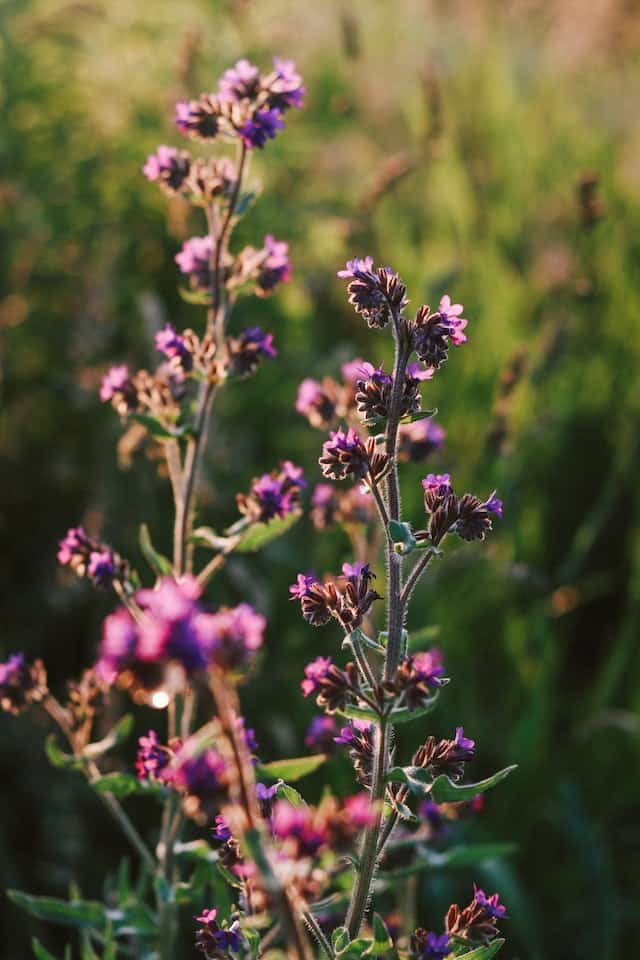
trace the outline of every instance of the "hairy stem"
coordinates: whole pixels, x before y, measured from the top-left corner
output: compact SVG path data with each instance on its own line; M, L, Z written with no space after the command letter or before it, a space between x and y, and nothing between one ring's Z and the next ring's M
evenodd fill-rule
M404 610L420 578L428 565L435 554L434 549L426 549L421 557L414 566L401 593L401 603Z
M345 922L351 939L357 938L366 910L370 894L370 889L377 861L377 849L383 814L382 806L385 790L385 779L388 749L388 730L387 721L383 719L377 729L376 744L370 798L374 813L374 819L364 832L360 854L360 859L347 915Z

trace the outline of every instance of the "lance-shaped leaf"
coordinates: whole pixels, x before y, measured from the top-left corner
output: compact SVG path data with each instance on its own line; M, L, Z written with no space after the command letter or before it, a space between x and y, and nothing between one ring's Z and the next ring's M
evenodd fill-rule
M382 918L376 913L373 918L373 929L374 937L364 954L366 957L377 957L385 953L393 947L393 942Z
M189 432L185 426L167 427L158 419L150 415L141 413L131 413L129 418L143 425L153 437L160 439L176 439L185 435Z
M492 776L476 783L466 784L458 784L451 781L449 777L443 774L435 778L432 783L429 792L432 799L437 803L462 801L471 800L476 795L494 787L505 779L510 773L516 769L518 765L510 765Z
M416 766L407 766L405 767L394 767L387 773L386 780L390 782L402 783L409 787L410 791L418 795L424 795L429 789L433 781L433 777L426 769Z
M407 424L435 416L438 412L438 408L434 408L429 410L421 410L410 413L401 418L400 423Z
M38 939L34 937L32 940L32 949L36 960L59 960L51 953L40 943ZM71 948L68 944L65 948L63 960L71 960Z
M45 752L51 764L56 767L61 768L81 770L85 766L82 758L65 753L59 746L56 738L54 734L50 734L45 740Z
M123 716L107 735L102 739L93 743L88 744L82 751L83 756L92 759L98 758L110 750L113 749L129 737L133 729L134 720L132 714L128 714Z
M10 900L19 907L38 919L80 928L103 928L107 918L105 905L96 901L82 900L66 901L50 897L33 896L19 890L6 891Z
M420 717L425 716L431 712L437 704L439 696L439 692L437 689L424 705L415 709L406 708L400 708L392 711L389 717L391 723L396 724L410 722ZM444 686L444 677L441 682Z
M286 799L293 807L302 807L306 806L306 802L300 793L288 784L282 782L278 784L276 795L278 799Z
M479 947L469 952L457 955L456 960L490 960L495 956L505 943L505 939L497 939L485 946Z
M249 553L257 551L285 533L302 517L302 511L294 511L283 517L277 517L266 523L255 523L250 525L240 539L236 547L237 551L241 553Z
M280 780L295 782L317 770L327 759L326 754L317 754L304 757L295 758L258 765L256 772L258 776L271 780Z
M132 774L114 772L95 779L91 781L91 786L100 793L109 793L119 799L123 799L133 795L143 795L163 797L167 795L169 789L162 784L154 781L142 780Z
M211 305L211 296L209 292L204 290L196 290L183 287L179 287L178 290L180 297L187 303L198 306L207 306Z
M142 553L152 569L158 576L166 576L172 574L172 565L168 558L158 552L153 546L147 524L141 523L139 530L139 543Z

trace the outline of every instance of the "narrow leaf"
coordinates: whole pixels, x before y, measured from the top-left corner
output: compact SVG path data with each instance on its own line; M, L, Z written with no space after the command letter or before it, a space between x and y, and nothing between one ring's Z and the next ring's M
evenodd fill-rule
M36 960L59 960L52 954L40 943L38 939L34 937L32 940L32 948ZM65 948L65 959L70 956L69 948Z
M54 898L33 896L21 891L11 890L6 891L10 900L19 907L38 919L81 928L93 927L100 928L104 926L106 918L105 907L100 902L79 900L68 902Z
M261 777L272 780L280 780L295 782L313 772L323 765L327 758L325 754L318 754L310 756L277 761L259 765L256 772Z
M129 413L130 419L142 424L149 432L153 436L160 439L176 439L184 434L184 428L179 427L169 428L162 424L158 419L147 414L139 413Z
M506 778L512 772L516 769L516 765L512 765L479 782L468 784L458 784L451 781L449 777L443 774L434 779L429 790L430 795L436 803L453 802L472 799L476 794L481 793L495 786Z
M332 946L337 954L339 952L349 943L349 935L346 927L340 926L333 931L331 939Z
M286 799L293 807L302 807L306 806L306 802L300 793L288 784L284 783L278 784L276 796L280 799Z
M134 720L132 714L128 714L123 716L107 735L101 740L87 745L82 752L83 756L94 759L99 757L117 746L129 737L133 729Z
M438 411L437 407L430 410L422 410L414 412L403 417L399 422L403 424L408 424L422 419L434 417Z
M179 287L178 290L180 297L188 304L200 306L209 306L211 303L211 297L209 291L195 290L183 287Z
M376 957L385 953L393 947L393 942L382 918L376 913L373 918L373 928L374 938L370 946L365 952L366 956Z
M302 511L295 511L281 518L275 518L266 523L259 523L251 524L238 543L236 550L241 553L248 553L257 551L285 533L302 517Z
M172 574L172 565L168 558L158 552L153 546L147 524L141 523L139 530L139 543L142 553L152 569L158 576L166 576Z
M110 793L118 799L122 799L134 795L147 795L163 797L167 795L169 789L162 784L146 780L141 780L132 774L114 772L91 781L91 786L99 792L104 793Z
M83 763L82 759L66 753L61 750L54 734L50 734L45 740L45 751L50 763L54 766L59 768L74 769L79 770L83 769Z
M458 956L455 960L490 960L495 956L505 943L505 939L496 939L491 943Z

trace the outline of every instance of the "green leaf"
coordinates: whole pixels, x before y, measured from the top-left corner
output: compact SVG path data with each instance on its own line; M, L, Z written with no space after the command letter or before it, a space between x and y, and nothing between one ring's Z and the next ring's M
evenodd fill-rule
M382 918L376 913L373 918L373 928L374 938L369 947L365 952L366 956L376 957L385 953L393 947L393 942Z
M141 780L133 774L113 772L91 781L91 786L99 792L104 793L110 793L118 799L123 799L132 795L148 795L162 797L167 796L168 790L163 784L146 780Z
M300 793L288 784L284 783L278 784L276 795L278 799L286 799L293 807L301 807L306 806L306 802Z
M198 545L211 547L213 550L220 551L225 549L231 542L233 538L220 536L210 527L199 527L193 531L190 537L190 542Z
M275 539L286 533L302 516L302 511L297 510L281 518L275 518L266 523L259 523L251 524L238 543L236 550L241 553L247 553L254 552L262 548Z
M435 416L438 412L437 407L430 410L422 410L414 412L403 417L399 422L403 424L407 424L427 418Z
M182 427L168 428L156 418L147 414L139 413L132 413L128 416L133 420L142 424L149 432L153 436L160 439L176 439L184 434L186 430Z
M174 845L174 853L176 856L183 857L188 860L194 860L198 862L216 863L217 859L217 854L204 839L198 839L182 843L179 842Z
M394 767L387 773L386 780L389 782L399 782L403 783L409 787L410 791L419 795L424 795L429 789L433 781L432 775L424 768L416 766L408 766L404 767Z
M497 939L485 946L480 947L471 951L457 956L455 960L490 960L495 956L505 943L505 939Z
M379 721L379 715L371 709L348 705L335 712L349 719L358 719L365 720L376 723Z
M437 704L439 697L439 691L436 690L428 702L421 707L415 709L405 708L396 709L391 712L389 719L392 724L397 724L410 722L420 717L425 716L431 712Z
M125 714L117 723L107 735L101 740L87 745L82 752L82 756L92 759L96 759L117 746L129 737L133 729L134 720L132 714Z
M479 782L468 784L459 784L452 782L448 776L441 774L433 780L429 792L435 803L454 802L473 799L476 794L481 793L495 786L502 781L517 768L517 765L512 765Z
M82 759L66 753L61 750L58 744L55 734L49 734L45 740L45 752L50 762L54 767L79 770L83 769L84 764Z
M331 943L335 953L339 953L349 942L349 935L346 926L339 926L332 932Z
M340 960L357 960L367 954L373 941L365 938L358 938L349 942L342 950L335 952L335 956L340 958Z
M199 306L211 306L211 296L208 291L200 290L195 290L183 287L179 287L178 290L180 297L187 303Z
M156 551L152 543L149 530L146 523L141 523L139 530L139 543L142 553L152 569L158 576L166 576L172 573L172 565L168 558Z
M257 195L256 191L242 192L237 202L234 213L234 217L241 217L255 201Z
M394 544L401 547L399 552L405 555L411 552L416 546L417 542L413 534L409 523L394 520L390 520L388 526L390 536Z
M11 890L6 891L10 900L19 907L38 919L80 928L86 928L91 927L100 928L104 926L106 919L106 911L104 905L96 901L77 900L65 901L54 898L33 896L21 891Z
M36 960L59 960L55 956L48 951L39 941L35 936L32 940L32 948ZM64 960L71 960L71 947L67 946L65 949Z
M327 758L325 754L318 754L309 756L277 761L258 765L256 772L258 776L271 780L281 780L295 782L313 772L325 763Z

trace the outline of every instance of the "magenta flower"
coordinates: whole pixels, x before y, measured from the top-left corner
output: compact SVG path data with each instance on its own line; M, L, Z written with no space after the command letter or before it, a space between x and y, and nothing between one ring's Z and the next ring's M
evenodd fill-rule
M337 272L337 276L342 279L352 279L356 277L360 274L366 274L373 273L373 256L367 256L363 258L355 258L347 262L346 268Z
M283 241L278 241L269 233L264 239L264 256L256 283L258 295L265 296L271 293L279 283L289 281L291 274L291 263L288 253L288 244Z
M237 61L235 66L226 70L219 81L218 94L221 101L232 103L237 103L241 100L255 98L260 88L260 73L258 68L244 58Z
M158 774L167 766L171 757L171 751L160 744L157 733L151 729L146 736L141 736L138 741L139 747L137 754L136 765L137 777L142 780L154 780L158 778Z
M463 332L469 322L461 316L464 309L462 304L452 304L451 299L448 295L444 295L441 299L439 305L439 312L441 320L444 320L449 326L451 331L449 335L452 342L457 346L467 342L467 337Z
M137 641L137 633L135 621L126 609L120 609L105 618L102 629L102 636L99 659L95 667L96 673L100 679L107 683L113 683L117 676L133 659Z
M301 76L297 72L293 61L274 57L275 79L269 86L269 95L268 100L269 106L284 111L292 107L302 108L305 89Z
M109 402L118 393L125 393L130 382L128 365L112 366L103 377L99 394L101 402Z
M495 893L489 897L480 889L474 883L474 897L475 903L485 911L491 918L500 919L506 917L506 907L499 903L499 894Z
M329 715L321 715L313 718L307 729L304 741L305 745L316 752L326 752L331 749L336 741L337 725L335 719Z
M444 664L442 651L437 648L433 648L428 651L420 652L413 655L413 667L416 676L419 681L425 682L428 686L437 687L441 685L440 680L444 673Z
M195 947L202 952L207 960L218 960L227 955L228 951L236 952L240 950L242 945L242 940L239 921L235 920L229 928L222 928L216 920L218 912L216 908L205 910L200 916L194 918L200 926L196 933Z
M342 365L341 370L343 377L346 382L355 386L358 380L362 379L362 374L363 368L366 362L361 358L354 358L354 359Z
M425 367L422 363L415 361L408 365L407 370L407 376L412 379L420 381L432 380L436 372L436 367Z
M484 504L484 509L492 513L499 518L503 518L503 501L496 496L496 491L494 490Z
M21 652L10 656L6 662L0 664L0 707L5 711L17 715L25 710L31 703L41 701L47 693L46 675L42 661L38 660L29 665Z
M210 278L210 264L213 248L213 241L209 235L202 237L193 237L184 242L181 250L174 258L181 272L190 276L193 284L198 287L204 289L208 289Z
M222 608L213 614L200 614L196 619L196 626L202 650L210 662L221 670L233 670L246 666L257 650L262 646L266 621L264 616L255 612L249 604L242 603L234 608Z
M290 599L300 599L309 594L311 586L319 582L314 575L297 574L297 582L289 587Z
M190 158L188 153L166 145L159 145L155 153L149 155L143 168L143 172L149 181L158 182L168 193L176 193L180 191L189 175L191 164Z
M437 474L429 473L422 481L422 485L426 493L439 498L443 498L451 495L453 491L451 483L451 478L449 474Z
M362 792L346 798L344 802L344 810L346 819L349 824L356 829L362 829L376 822L376 814L372 807L367 793Z
M301 683L301 688L304 696L307 697L321 689L321 681L328 679L332 661L331 657L324 657L318 656L315 660L306 665L304 672L306 677Z
M191 370L193 363L193 359L183 336L177 333L175 329L171 324L167 323L162 331L158 331L155 335L155 346L157 350L170 360L175 359L179 361L181 367L186 371Z

